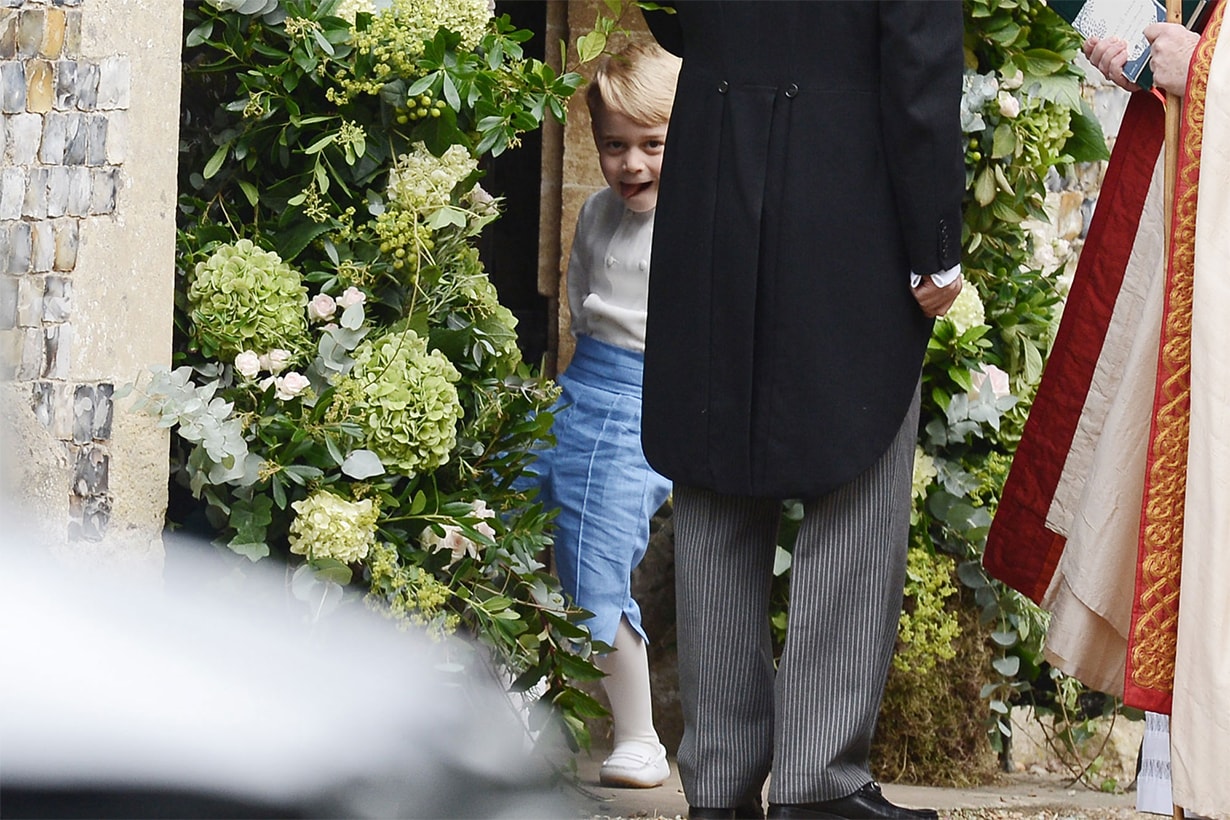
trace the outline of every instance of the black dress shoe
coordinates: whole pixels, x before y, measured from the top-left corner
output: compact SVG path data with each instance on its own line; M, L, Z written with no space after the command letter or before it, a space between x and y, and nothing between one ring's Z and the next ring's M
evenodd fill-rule
M832 800L803 804L770 804L767 817L771 820L938 820L938 813L929 809L911 809L898 806L890 802L882 795L879 785L873 781L848 796Z
M759 797L742 803L732 808L697 807L689 806L688 813L688 820L764 820L765 815Z

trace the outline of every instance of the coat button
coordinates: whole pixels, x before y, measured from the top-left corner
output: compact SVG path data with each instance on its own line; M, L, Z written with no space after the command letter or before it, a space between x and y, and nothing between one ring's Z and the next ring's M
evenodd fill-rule
M786 89L784 93L787 98L792 98L796 96L799 91L797 84L791 83Z
M726 93L729 88L729 83L724 80L719 82L717 89L720 93Z

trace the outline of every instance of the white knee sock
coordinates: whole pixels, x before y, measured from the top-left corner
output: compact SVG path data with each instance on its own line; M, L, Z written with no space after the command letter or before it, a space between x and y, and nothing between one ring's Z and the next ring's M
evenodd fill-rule
M625 618L621 618L613 644L615 651L596 658L596 664L607 676L602 681L609 700L613 719L614 745L637 743L656 748L660 741L653 724L652 705L646 646L639 634L633 629Z

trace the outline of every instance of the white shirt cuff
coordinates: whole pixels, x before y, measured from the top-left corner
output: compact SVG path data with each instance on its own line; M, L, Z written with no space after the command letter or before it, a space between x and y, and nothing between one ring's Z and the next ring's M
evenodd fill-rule
M933 282L937 287L945 287L949 285L961 276L961 266L958 264L951 268L930 275ZM911 283L911 287L917 287L921 281L921 275L911 272L910 279Z

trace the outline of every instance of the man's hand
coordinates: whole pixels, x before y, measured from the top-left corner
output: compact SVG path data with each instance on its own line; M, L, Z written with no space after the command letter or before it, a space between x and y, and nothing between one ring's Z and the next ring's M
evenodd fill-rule
M963 284L963 277L959 276L951 283L942 288L936 285L930 276L923 276L919 284L912 288L913 295L926 316L933 318L945 315L961 291Z
M1091 63L1109 80L1123 89L1134 92L1142 89L1139 85L1124 77L1123 68L1127 61L1127 43L1119 38L1113 37L1102 40L1091 36L1082 44L1082 50Z
M1144 34L1151 44L1150 64L1152 69L1155 85L1168 93L1180 97L1184 96L1189 68L1193 52L1199 40L1199 35L1178 24L1168 23L1154 23L1144 28Z

